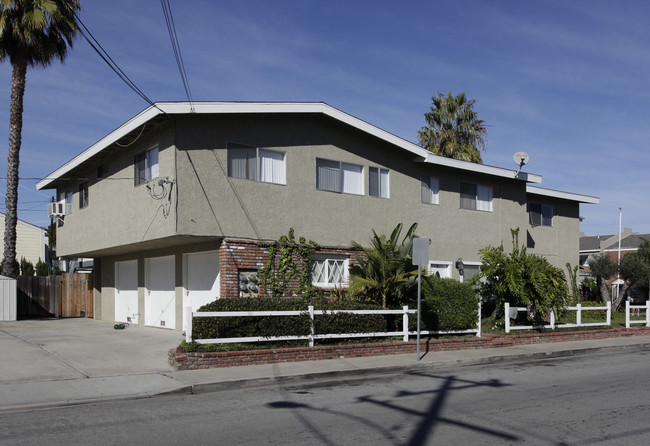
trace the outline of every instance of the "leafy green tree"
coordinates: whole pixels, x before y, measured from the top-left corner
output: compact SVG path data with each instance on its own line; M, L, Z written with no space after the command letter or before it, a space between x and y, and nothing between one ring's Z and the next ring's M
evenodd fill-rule
M568 293L565 276L562 270L550 264L546 258L532 254L527 254L525 245L519 248L518 234L520 229L511 229L513 248L511 254L506 254L502 245L495 247L489 246L480 250L482 262L479 278L484 279L479 285L479 293L488 300L496 303L497 308L500 312L505 302L518 306L528 306L533 313L535 323L541 323L548 314L549 308L553 308L556 315L560 315Z
M650 239L648 239L642 238L643 241L639 247L637 253L639 257L650 270Z
M596 279L597 285L601 293L601 299L606 302L611 300L610 294L607 285L606 281L616 273L618 268L617 264L604 254L600 253L592 257L587 261L592 274Z
M403 225L399 223L388 238L384 235L379 236L373 229L369 247L364 247L355 241L351 242L353 247L360 250L364 254L356 256L358 264L350 267L350 292L355 295L381 304L383 308L392 307L400 304L408 299L408 293L414 284L417 273L417 267L412 264L412 245L417 223L413 224L408 230L401 242L399 240Z
M4 255L2 263L2 274L13 277L18 274L18 264L16 260L16 237L19 167L19 155L21 143L23 105L27 68L31 66L47 66L56 58L64 60L78 30L75 15L80 9L80 0L0 0L0 61L9 60L13 68L11 92L6 203L6 213L4 243Z
M622 290L621 294L615 303L615 308L619 307L626 290L631 286L638 285L647 287L649 283L650 272L650 268L644 261L641 255L638 252L625 255L621 260L621 266L620 271L621 277L625 280L626 284L625 290Z
M446 96L440 93L432 98L433 105L430 112L425 113L426 124L418 133L419 142L421 146L439 155L450 158L478 163L483 162L480 154L481 150L485 151L487 135L487 129L483 120L478 119L478 113L472 109L476 100L468 100L464 92L454 97L450 91Z

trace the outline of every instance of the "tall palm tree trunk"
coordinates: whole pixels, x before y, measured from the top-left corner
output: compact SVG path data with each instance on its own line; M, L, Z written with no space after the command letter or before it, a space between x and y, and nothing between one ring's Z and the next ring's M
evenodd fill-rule
M23 101L26 81L27 61L21 60L13 65L10 111L10 119L7 180L5 228L4 241L4 254L2 262L2 275L13 277L18 276L18 263L16 259L16 237L18 192L19 174L19 155L21 144Z

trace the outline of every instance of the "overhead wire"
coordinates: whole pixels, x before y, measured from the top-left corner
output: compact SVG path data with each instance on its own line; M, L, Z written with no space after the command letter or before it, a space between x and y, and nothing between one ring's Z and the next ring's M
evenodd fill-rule
M161 3L172 46L179 72L190 106L191 113L194 113L195 111L186 71L175 26L169 0L161 0Z
M127 86L137 94L150 105L165 113L162 109L161 109L140 90L135 84L117 64L97 40L81 19L78 14L75 13L76 20L81 26L78 30L91 47Z

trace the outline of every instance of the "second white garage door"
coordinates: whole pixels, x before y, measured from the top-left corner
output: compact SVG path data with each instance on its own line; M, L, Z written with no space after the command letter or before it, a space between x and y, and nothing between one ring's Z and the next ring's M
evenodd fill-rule
M145 325L175 329L175 323L175 255L162 257L150 258L145 259Z

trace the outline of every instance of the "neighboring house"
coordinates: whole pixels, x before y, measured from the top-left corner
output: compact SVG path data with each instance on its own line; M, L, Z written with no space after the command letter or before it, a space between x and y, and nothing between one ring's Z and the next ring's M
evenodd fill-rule
M48 249L46 230L18 219L16 227L16 259L19 263L23 257L34 265L40 260L44 262L48 261L47 253ZM5 225L5 214L0 212L0 228L4 235ZM4 252L4 237L0 237L0 252Z
M580 241L580 266L588 267L588 259L592 256L601 253L606 255L615 262L618 262L619 254L619 234L596 236L584 236L581 232ZM635 234L631 228L624 228L620 235L620 258L622 259L626 254L638 251L639 246L643 243L643 239L650 239L650 234Z
M606 254L613 262L618 263L619 257L619 234L606 235L600 236L585 236L581 233L580 242L580 249L579 253L580 257L580 274L581 278L587 277L591 275L589 267L589 259L595 255L600 254ZM635 234L631 228L625 228L621 231L620 238L620 259L622 260L625 255L638 251L639 247L643 242L643 239L650 239L650 234ZM610 287L617 279L616 275L607 280L607 283ZM623 285L622 278L619 284Z
M322 249L312 258L312 283L327 288L347 284L351 240L366 245L373 229L383 234L402 222L406 228L417 221L417 236L431 238L429 270L445 277L461 278L456 266L462 258L465 281L478 273L481 247L502 244L511 250L511 228L520 228L520 242L558 266L578 263L579 203L598 203L598 198L544 189L528 183L541 183L538 175L442 157L323 103L193 103L158 103L133 118L38 183L38 189L56 189L64 215L56 236L58 255L94 258L95 318L134 322L151 326L181 329L183 306L197 307L216 298L255 294L255 273L268 259L259 242L276 240L293 226L296 234L318 242Z

